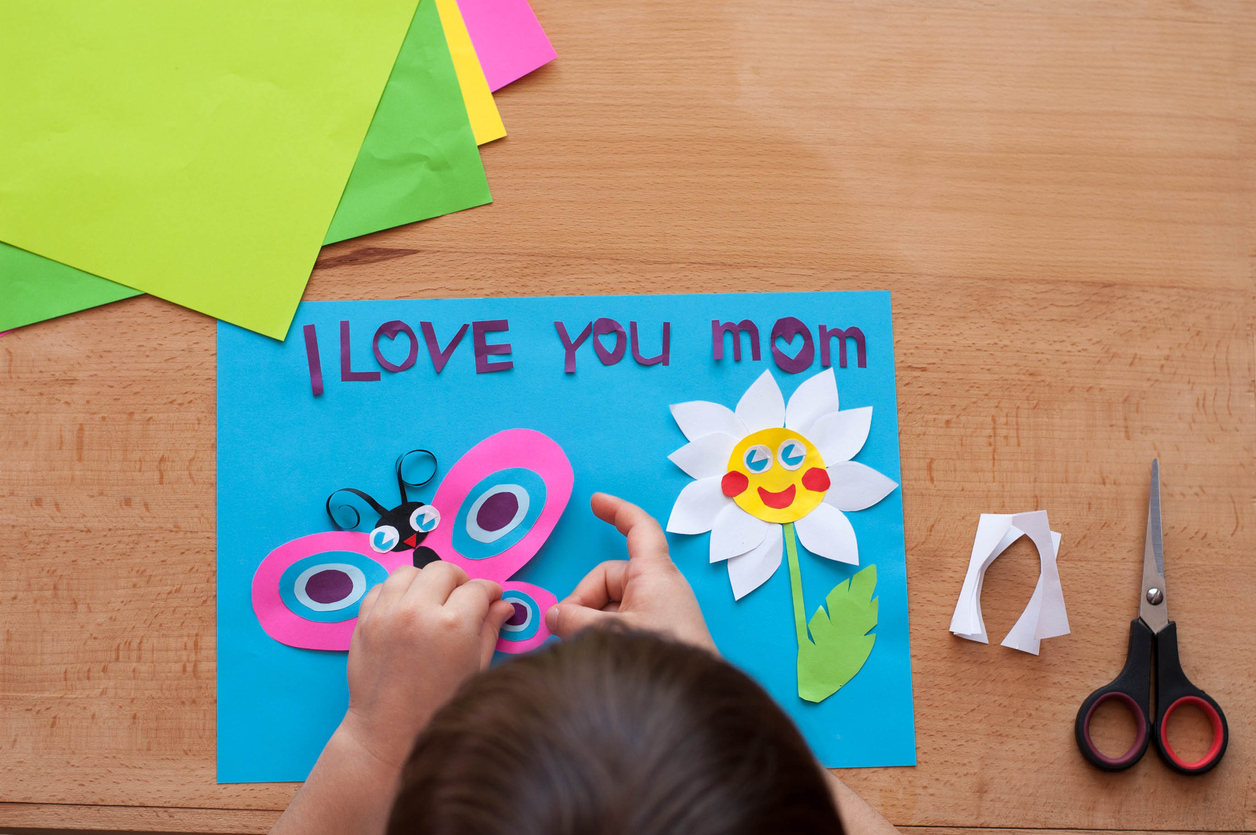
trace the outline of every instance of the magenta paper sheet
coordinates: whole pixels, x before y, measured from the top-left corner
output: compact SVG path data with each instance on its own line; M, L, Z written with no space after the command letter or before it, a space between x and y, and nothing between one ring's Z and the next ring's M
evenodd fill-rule
M490 89L495 91L555 59L556 53L527 1L523 0L457 0Z

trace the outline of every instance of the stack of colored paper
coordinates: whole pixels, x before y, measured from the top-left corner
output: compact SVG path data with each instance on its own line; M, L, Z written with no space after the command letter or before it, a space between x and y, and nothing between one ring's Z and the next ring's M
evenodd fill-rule
M284 338L321 245L485 204L491 200L477 146L506 135L491 92L554 59L554 52L526 0L225 0L208 6L133 0L103 6L80 0L10 0L0 10L0 209L0 332L145 292L275 338Z

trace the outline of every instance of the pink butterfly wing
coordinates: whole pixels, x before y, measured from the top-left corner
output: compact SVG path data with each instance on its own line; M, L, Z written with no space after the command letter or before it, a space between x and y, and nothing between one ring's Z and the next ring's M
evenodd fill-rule
M377 553L371 549L368 534L352 531L333 531L304 536L277 547L260 564L252 580L252 604L260 625L271 638L286 645L304 649L347 651L356 622L358 607L366 592L399 566L412 563L412 551Z
M499 432L476 445L450 469L431 502L441 514L441 522L423 543L444 559L463 568L470 576L493 580L503 585L504 598L515 604L515 616L503 627L496 649L509 653L525 652L542 644L550 635L544 623L544 613L557 602L553 594L539 586L508 580L539 551L563 514L572 492L574 477L571 464L561 447L546 435L526 428Z
M480 442L455 463L438 488L431 503L440 513L441 522L423 542L445 560L461 567L471 576L504 583L535 555L560 520L572 492L574 476L570 462L560 446L545 434L525 428L502 431Z

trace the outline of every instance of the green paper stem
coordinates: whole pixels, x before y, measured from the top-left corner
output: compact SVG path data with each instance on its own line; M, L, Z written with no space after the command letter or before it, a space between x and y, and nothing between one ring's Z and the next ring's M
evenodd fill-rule
M798 557L796 537L794 523L790 522L783 525L790 577L793 608L797 639L800 652L804 644L809 642L806 620L800 566Z

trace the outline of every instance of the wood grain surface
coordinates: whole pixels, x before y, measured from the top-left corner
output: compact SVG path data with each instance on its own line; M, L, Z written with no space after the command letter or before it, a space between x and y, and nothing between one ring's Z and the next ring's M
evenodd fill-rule
M560 59L497 96L511 136L484 148L493 205L326 248L309 285L307 299L739 291L888 289L893 291L919 766L842 772L843 778L895 823L925 834L1034 829L1226 832L1256 829L1256 242L1256 8L1249 0L786 0L777 4L740 0L534 0ZM264 832L296 786L215 784L215 350L213 321L146 296L11 333L0 347L0 828ZM1225 762L1203 778L1178 777L1151 755L1123 775L1103 775L1082 762L1071 737L1078 703L1120 668L1139 581L1151 457L1162 459L1167 578L1187 673L1226 708L1232 736ZM992 647L957 640L946 631L980 513L1044 509L1063 536L1060 566L1073 631L1033 657L999 647L1037 577L1032 550L1018 549L991 571L984 600Z

